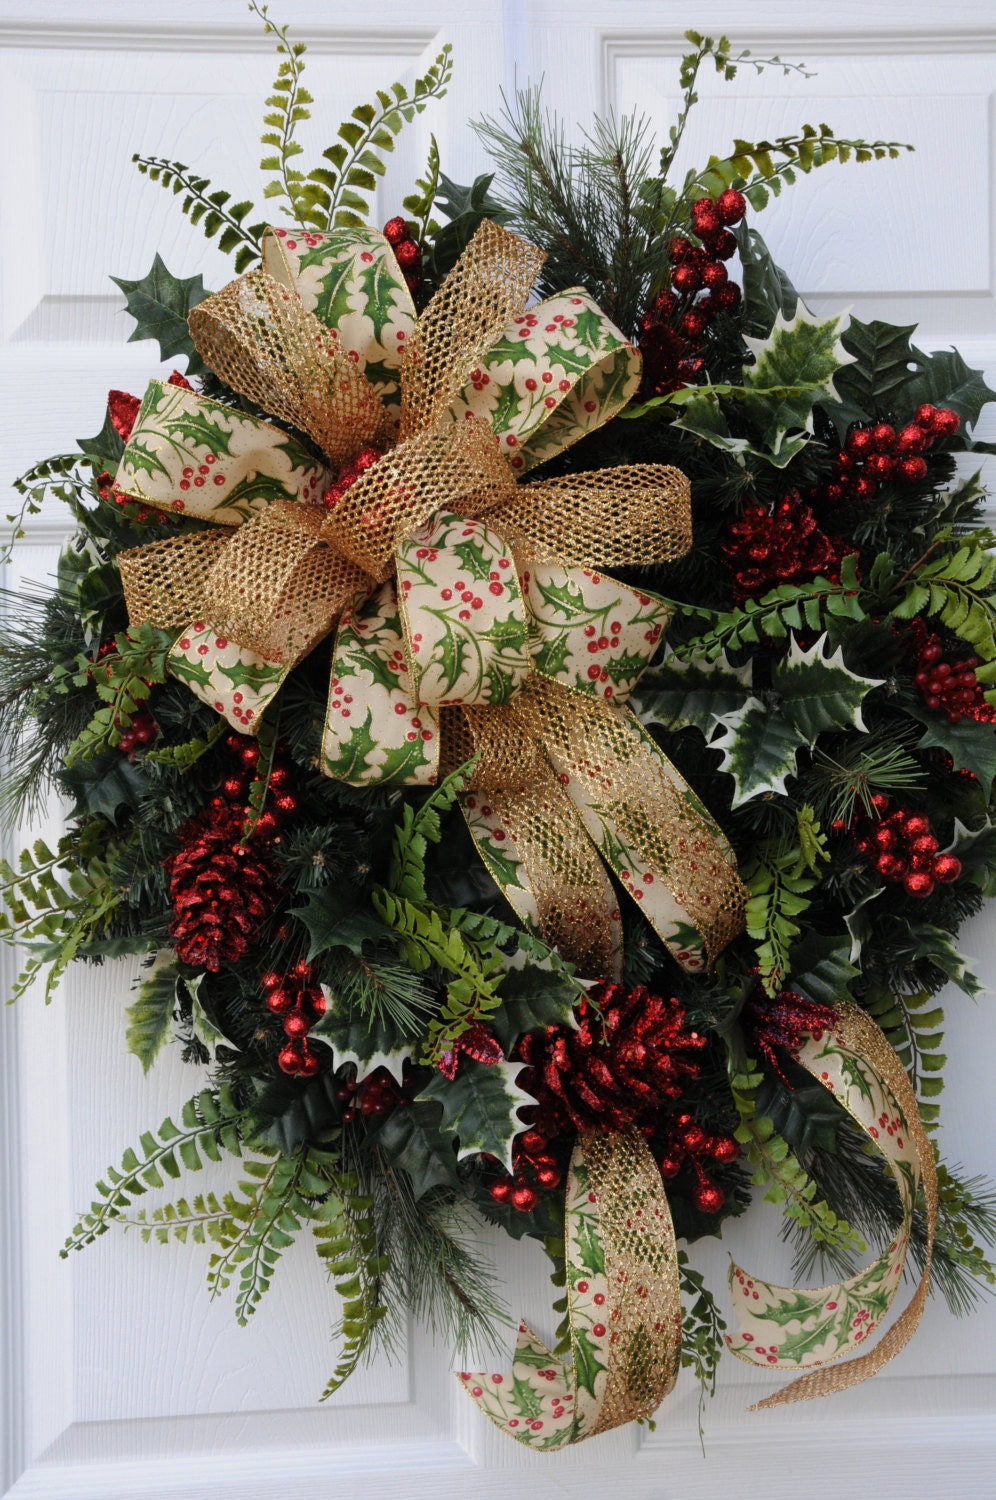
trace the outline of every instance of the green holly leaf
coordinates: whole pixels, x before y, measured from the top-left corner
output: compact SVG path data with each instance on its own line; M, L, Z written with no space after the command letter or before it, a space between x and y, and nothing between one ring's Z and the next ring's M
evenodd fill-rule
M956 350L940 351L931 355L915 350L914 355L917 367L916 375L904 394L911 411L923 402L955 410L966 425L974 427L984 406L996 399L996 392L989 388L981 371L971 369ZM954 447L969 446L960 435L950 443Z
M745 461L745 455L753 451L747 438L732 436L717 393L707 387L695 389L682 406L681 415L673 424L674 428L684 431L732 454L742 466ZM637 415L639 411L631 411L629 415Z
M596 1379L606 1368L584 1329L579 1328L574 1330L572 1341L572 1350L574 1358L574 1369L577 1386L587 1391L594 1398Z
M394 942L394 931L384 924L360 893L344 884L304 892L305 906L290 908L288 915L297 919L307 930L311 939L306 961L312 962L317 956L336 947L346 948L357 956L362 956L364 942L368 940Z
M494 1157L511 1173L512 1167L511 1140L526 1127L518 1117L520 1110L537 1102L514 1082L525 1065L505 1062L487 1065L463 1057L455 1080L449 1081L437 1071L418 1097L419 1101L438 1101L442 1106L441 1129L458 1140L458 1159L481 1153Z
M733 802L735 807L764 792L784 793L787 778L796 772L796 753L805 743L797 729L774 709L757 697L750 696L741 712L720 719L721 731L710 743L709 749L719 750L723 757L720 769L734 776L736 787Z
M808 650L803 650L793 635L789 655L777 664L772 674L772 686L778 701L780 711L807 745L812 746L819 734L825 731L852 728L867 732L861 714L861 705L868 692L882 684L883 680L863 677L850 671L844 663L841 647L827 657L828 633L823 633Z
M846 936L825 936L809 931L790 948L789 970L792 988L799 990L815 1002L832 1006L849 997L849 982L861 972L849 960L850 943Z
M126 1042L129 1050L140 1060L144 1072L148 1073L150 1067L170 1035L170 1027L177 999L177 987L181 977L178 963L171 949L161 951L143 978L138 981L136 998L127 1008Z
M122 278L110 278L125 293L128 312L137 324L128 341L154 340L159 344L161 360L165 361L177 355L186 355L188 373L202 373L205 367L194 346L187 323L190 310L208 297L201 275L183 279L176 278L170 273L157 252L149 273L143 278L132 281Z
M388 1115L376 1136L376 1143L384 1149L392 1163L406 1172L410 1180L414 1197L417 1201L435 1186L458 1188L460 1184L452 1138L443 1134L439 1126L440 1110L438 1105L414 1101L406 1109L399 1109Z
M574 1009L584 994L583 986L569 975L551 969L532 961L520 968L512 968L501 982L501 1004L490 1018L490 1023L504 1051L508 1053L519 1037L529 1032L539 1031L550 1025L574 1026Z
M829 405L827 410L842 438L853 421L863 421L876 414L915 409L906 392L914 377L914 362L917 356L910 343L910 336L916 332L916 325L894 325L876 320L866 324L853 317L842 336L842 344L855 361L841 373L835 383L840 405Z
M671 731L687 727L696 727L708 738L719 721L742 710L752 695L752 661L740 667L732 667L723 651L712 661L700 655L692 655L684 662L670 654L659 667L645 674L638 686L633 703L643 724L658 724Z
M769 335L779 313L788 320L794 316L798 305L798 295L784 271L775 263L761 235L743 220L733 231L738 241L742 273L745 320L747 328L764 336Z
M996 773L996 727L964 718L956 725L924 708L908 706L908 712L927 726L918 744L919 749L940 748L952 757L955 770L967 770L977 778L983 796L988 802Z
M91 463L95 473L106 471L112 474L116 471L124 450L124 442L112 423L109 410L105 410L104 423L99 433L93 438L77 438L77 446Z

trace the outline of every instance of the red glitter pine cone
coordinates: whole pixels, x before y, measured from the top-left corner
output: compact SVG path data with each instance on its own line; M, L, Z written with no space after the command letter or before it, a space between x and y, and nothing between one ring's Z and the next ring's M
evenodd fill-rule
M239 962L261 937L261 925L277 907L281 891L273 863L257 845L242 843L244 812L236 807L212 805L186 822L179 831L180 849L163 863L169 878L173 917L168 930L182 962L217 973L223 964Z

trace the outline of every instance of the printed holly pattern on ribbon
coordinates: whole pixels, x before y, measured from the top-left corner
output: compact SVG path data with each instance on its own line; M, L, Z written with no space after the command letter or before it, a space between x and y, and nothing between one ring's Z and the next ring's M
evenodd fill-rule
M913 1336L926 1296L937 1204L936 1172L932 1148L920 1119L913 1090L898 1058L877 1026L857 1007L847 1002L837 1007L839 1022L834 1032L809 1036L799 1053L799 1062L837 1099L883 1155L899 1191L903 1223L885 1251L866 1269L840 1283L813 1290L780 1287L751 1276L732 1264L730 1282L740 1333L726 1336L729 1349L742 1360L775 1369L815 1371L759 1405L763 1406L825 1394L869 1378ZM888 1313L903 1277L913 1216L922 1182L928 1223L928 1258L913 1300L890 1332L862 1357L836 1369L825 1369L868 1345Z
M501 831L466 807L483 856L523 917L592 973L612 973L618 960L618 911L598 855L605 859L688 968L700 967L741 928L744 893L722 834L622 705L653 655L669 617L669 605L600 571L596 561L651 562L681 555L690 542L687 480L654 464L628 467L567 479L517 484L517 476L615 415L637 388L640 356L581 290L525 307L543 257L535 248L486 221L419 320L390 246L375 230L266 231L263 264L192 310L190 329L204 361L231 387L309 437L329 460L321 467L282 429L184 391L154 384L139 413L116 480L124 493L231 531L219 550L194 532L121 555L120 564L132 618L179 629L170 669L241 732L253 732L292 667L328 633L336 630L321 770L349 782L425 785L480 733L494 749L482 757L479 786L510 824L506 865L495 847ZM613 797L594 795L579 766L596 702L601 712L625 715L599 740L591 774L616 785ZM568 750L549 743L522 705L536 682L548 682ZM333 484L340 464L368 454L348 488ZM617 823L609 802L627 811Z
M510 1376L462 1371L457 1378L481 1410L507 1434L538 1451L553 1451L652 1413L676 1383L679 1361L681 1318L674 1230L658 1168L640 1134L582 1134L572 1156L565 1208L570 1361L554 1356L524 1322L520 1327Z

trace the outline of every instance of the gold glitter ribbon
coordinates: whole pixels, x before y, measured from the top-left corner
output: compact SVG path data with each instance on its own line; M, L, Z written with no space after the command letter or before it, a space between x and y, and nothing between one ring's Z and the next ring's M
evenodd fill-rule
M126 492L224 526L225 534L197 532L123 554L119 561L131 619L170 629L191 620L172 653L170 669L239 728L251 732L288 671L339 623L321 769L353 782L429 783L438 775L441 723L452 747L468 740L485 751L478 787L464 800L468 821L488 866L518 912L592 974L618 973L620 921L603 862L608 863L686 968L704 967L741 928L744 893L723 835L622 703L653 650L669 611L664 603L594 571L594 559L631 564L679 557L690 544L688 485L676 471L648 464L519 485L514 432L503 450L481 410L460 410L461 391L490 357L503 363L510 328L528 336L537 317L521 312L544 257L534 247L485 221L405 342L398 362L399 410L382 400L337 330L307 308L286 255L242 277L191 310L191 334L204 360L228 386L311 439L333 471L367 445L395 444L327 510L319 504L323 475L297 440L184 392L149 391L118 474ZM498 594L507 608L487 638L471 619L459 644L481 654L477 672L424 673L418 651L440 615L431 598L479 588L473 608L487 622ZM512 393L534 411L529 422L560 426L552 442L562 447L619 406L618 377L567 395L544 395L547 370ZM226 460L243 453L239 485L225 489L227 469L187 465L181 499L157 474L189 433L226 432L241 420L248 426L226 435ZM631 384L634 353L579 296L556 301L579 316L548 312L553 335L585 314L596 329L587 363L608 370L613 348L625 350ZM467 589L460 576L491 548L505 570ZM251 488L256 450L280 497ZM207 479L226 490L215 501ZM355 721L365 708L370 729Z
M639 1132L587 1133L579 1136L570 1165L565 1216L566 1264L571 1363L554 1356L523 1322L520 1328L511 1376L463 1372L457 1378L478 1406L503 1432L537 1451L555 1451L638 1419L650 1417L675 1385L679 1366L681 1319L678 1266L673 1225L658 1167Z

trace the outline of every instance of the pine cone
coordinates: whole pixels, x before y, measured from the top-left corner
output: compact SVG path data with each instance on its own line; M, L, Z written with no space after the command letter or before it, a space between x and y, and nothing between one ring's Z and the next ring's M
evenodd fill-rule
M595 987L579 1009L580 1022L576 1031L559 1025L521 1038L517 1053L530 1067L518 1081L540 1104L534 1128L550 1139L571 1130L622 1130L629 1126L652 1123L669 1102L680 1098L700 1067L695 1057L706 1045L705 1037L684 1028L685 1013L677 1000L652 995L642 986L628 993L620 984L603 983Z
M174 915L168 929L182 962L217 973L224 962L237 963L259 938L261 926L277 906L281 890L273 863L256 845L242 843L243 813L229 804L213 805L189 819L179 831L180 850L163 863L170 880L170 894Z

